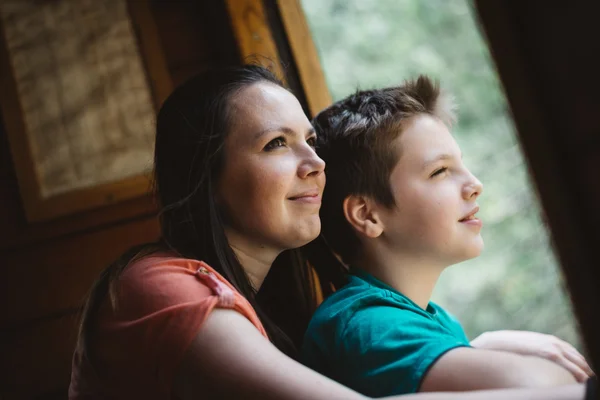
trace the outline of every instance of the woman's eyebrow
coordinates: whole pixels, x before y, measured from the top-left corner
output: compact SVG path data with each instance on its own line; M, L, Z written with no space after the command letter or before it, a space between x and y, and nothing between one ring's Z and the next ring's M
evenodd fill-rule
M256 133L254 137L255 140L259 140L262 136L272 132L280 132L284 134L284 135L291 136L295 135L295 131L292 129L288 127L282 126L278 126L280 127L270 127ZM311 135L315 133L315 129L312 126L306 130L306 136Z

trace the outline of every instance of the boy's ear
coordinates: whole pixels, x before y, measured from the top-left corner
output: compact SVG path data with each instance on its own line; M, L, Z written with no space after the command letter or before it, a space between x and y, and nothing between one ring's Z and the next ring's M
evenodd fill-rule
M374 238L378 237L382 234L384 227L375 207L375 203L370 199L364 196L350 195L343 201L343 211L346 219L355 230L364 235L370 238Z

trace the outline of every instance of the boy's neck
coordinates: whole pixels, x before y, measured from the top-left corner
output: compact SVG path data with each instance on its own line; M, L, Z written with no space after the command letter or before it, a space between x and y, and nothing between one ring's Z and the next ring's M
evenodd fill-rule
M375 254L363 255L358 263L357 267L367 272L396 290L401 293L423 309L427 308L429 302L438 279L445 267L424 262L420 259L413 259L399 255L391 255L387 257L380 252L375 252Z

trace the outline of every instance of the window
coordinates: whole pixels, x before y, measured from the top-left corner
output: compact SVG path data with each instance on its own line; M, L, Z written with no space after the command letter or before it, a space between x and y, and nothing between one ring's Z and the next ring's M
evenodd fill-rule
M443 273L433 299L459 317L470 339L485 331L500 329L524 329L554 334L579 347L580 342L570 304L563 288L558 263L552 251L548 233L542 221L540 207L521 152L505 98L484 40L478 28L472 7L468 0L365 0L356 1L335 0L301 0L333 99L337 100L357 89L389 86L423 73L439 79L443 87L455 95L459 108L459 121L453 132L464 153L465 162L484 184L485 189L480 201L486 248L480 257L450 268Z

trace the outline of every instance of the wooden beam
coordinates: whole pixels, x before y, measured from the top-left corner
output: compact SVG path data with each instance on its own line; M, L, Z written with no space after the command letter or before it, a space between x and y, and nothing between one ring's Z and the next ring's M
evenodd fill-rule
M152 12L150 4L150 0L128 0L128 10L131 17L131 22L134 29L142 57L147 73L150 87L153 93L153 97L156 111L158 112L163 102L173 90L173 86L166 59L164 55L160 36Z
M294 60L306 98L308 105L309 111L312 117L332 103L331 95L328 89L322 67L319 59L317 50L313 41L307 21L299 0L277 0L277 5L292 53Z
M262 0L226 0L227 7L232 27L238 46L240 57L243 62L257 62L264 66L269 68L281 79L285 81L285 75L283 72L277 47L270 28Z

